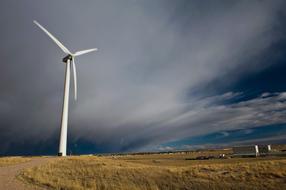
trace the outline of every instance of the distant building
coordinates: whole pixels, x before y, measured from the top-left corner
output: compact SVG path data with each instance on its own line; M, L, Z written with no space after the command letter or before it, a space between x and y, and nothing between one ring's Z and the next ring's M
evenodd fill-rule
M271 150L271 145L258 145L259 153L259 154L263 155L268 154Z
M259 155L259 150L258 145L251 145L247 146L241 146L233 147L233 154L236 156L255 156L255 157Z

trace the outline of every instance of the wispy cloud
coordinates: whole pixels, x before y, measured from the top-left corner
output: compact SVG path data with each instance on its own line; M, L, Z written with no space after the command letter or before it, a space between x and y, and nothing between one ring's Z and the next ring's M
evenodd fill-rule
M245 134L249 134L252 132L252 128L276 124L286 123L286 101L285 92L280 93L269 93L269 97L261 96L252 99L231 104L221 105L222 104L215 105L214 103L218 96L211 97L198 101L192 109L182 114L178 115L175 119L171 119L169 122L161 124L152 134L157 133L158 137L165 137L164 141L166 142L184 138L210 134L219 132L226 136L230 134L227 131L243 129ZM225 97L223 94L221 97Z

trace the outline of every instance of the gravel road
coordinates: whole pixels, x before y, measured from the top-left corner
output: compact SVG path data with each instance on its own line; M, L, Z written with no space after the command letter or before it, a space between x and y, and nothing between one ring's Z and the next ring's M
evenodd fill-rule
M3 167L0 167L0 190L31 190L40 189L34 187L34 188L29 185L25 184L17 179L16 178L20 171L24 169L29 168L47 163L50 160L55 158L43 157L44 158L38 157L40 158L31 158L31 160L27 162Z

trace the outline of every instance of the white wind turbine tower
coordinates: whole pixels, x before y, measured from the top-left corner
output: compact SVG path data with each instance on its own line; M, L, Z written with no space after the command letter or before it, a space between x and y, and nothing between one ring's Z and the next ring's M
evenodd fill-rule
M74 83L74 95L75 101L77 98L77 84L76 69L75 62L74 60L76 56L82 55L93 51L97 51L98 49L97 48L79 51L72 53L58 40L42 26L36 21L33 22L48 35L63 51L63 52L67 54L68 55L63 58L63 62L66 64L65 79L64 92L63 107L62 111L61 128L60 140L59 145L59 149L58 156L66 156L67 136L68 115L69 96L70 82L70 77L71 63L72 63Z

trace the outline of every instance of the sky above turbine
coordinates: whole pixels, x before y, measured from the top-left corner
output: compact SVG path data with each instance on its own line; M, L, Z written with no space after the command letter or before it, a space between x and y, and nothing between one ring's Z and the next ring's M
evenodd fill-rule
M143 151L157 151L211 147L258 143L286 143L286 13L284 0L263 1L232 1L152 0L103 0L79 2L74 0L28 1L5 0L0 3L1 44L0 83L0 155L23 154L57 154L60 128L65 64L60 61L65 55L32 21L36 20L63 43L72 52L84 49L99 48L98 52L76 58L78 81L78 100L74 103L72 85L71 91L68 138L68 151L76 154L87 153Z

